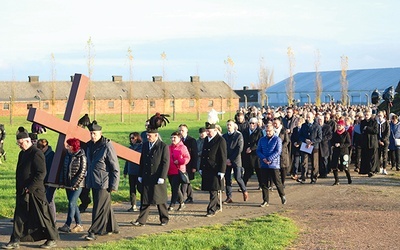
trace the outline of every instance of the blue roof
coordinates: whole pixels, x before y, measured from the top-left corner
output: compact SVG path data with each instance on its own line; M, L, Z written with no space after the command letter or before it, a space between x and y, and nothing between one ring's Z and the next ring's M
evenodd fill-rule
M347 71L348 93L354 103L358 103L365 104L369 95L376 89L382 92L385 89L391 86L396 87L400 80L400 68L383 68L379 69L371 69L349 70ZM316 72L303 72L294 75L295 86L294 87L295 99L300 101L300 103L309 101L314 102L315 98L315 86ZM336 71L327 71L319 72L322 80L322 88L321 101L326 102L326 96L332 96L336 100L340 100L341 96L341 70ZM289 78L286 78L267 89L266 93L267 93L270 105L283 105L287 104L286 87Z

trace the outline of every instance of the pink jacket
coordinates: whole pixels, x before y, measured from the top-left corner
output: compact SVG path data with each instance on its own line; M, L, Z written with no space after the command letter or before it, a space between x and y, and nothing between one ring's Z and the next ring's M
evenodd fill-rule
M170 144L169 148L170 154L170 164L168 172L168 175L177 175L179 174L178 169L182 171L182 172L186 172L186 165L190 160L190 155L187 148L183 143L181 140L177 145ZM176 160L178 160L178 164L173 163Z

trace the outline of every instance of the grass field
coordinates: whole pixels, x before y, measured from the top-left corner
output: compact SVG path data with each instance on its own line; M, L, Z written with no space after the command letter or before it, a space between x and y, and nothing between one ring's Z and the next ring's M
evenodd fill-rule
M114 242L108 242L104 244L95 244L84 249L128 249L137 250L142 249L155 250L164 249L185 250L189 249L214 250L218 249L227 250L245 250L249 249L253 250L257 249L264 250L272 249L277 250L286 248L296 240L298 231L296 225L290 220L284 217L274 214L269 215L253 219L241 219L233 222L227 225L216 225L185 230L174 230L170 232L157 234L140 236L132 240L128 239L121 240Z
M1 175L0 176L1 201L0 206L0 217L12 217L15 204L15 170L17 161L17 157L20 150L16 143L15 136L18 126L24 126L29 132L31 127L31 122L27 122L26 117L13 117L13 125L10 125L10 117L0 117L0 123L4 123L6 130L6 137L4 147L7 153L7 161L2 163L0 166ZM132 115L130 120L129 115L125 115L125 122L121 124L119 115L97 115L96 119L103 128L103 135L108 138L120 144L129 146L129 133L136 131L140 132L144 130L144 124L146 119L146 115ZM177 129L181 123L187 124L189 128L189 133L193 138L198 138L198 129L203 126L208 114L201 114L204 120L198 121L195 114L177 114L174 122L170 116L170 124L163 128L159 129L161 136L166 143L170 145L170 134ZM119 191L113 194L113 202L129 201L129 185L127 180L121 175L121 181ZM67 208L67 201L64 190L57 190L55 200L57 211L65 212ZM51 146L55 149L58 138L58 133L48 130L46 134L39 135L39 138L46 138ZM121 173L123 170L125 161L120 159ZM199 178L196 178L197 181L192 184L195 188L199 186ZM220 122L221 125L226 122Z

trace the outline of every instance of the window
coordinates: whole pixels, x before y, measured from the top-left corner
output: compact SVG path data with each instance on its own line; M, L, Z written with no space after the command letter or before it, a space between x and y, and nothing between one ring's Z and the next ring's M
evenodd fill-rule
M208 103L208 107L213 107L213 100L209 100Z
M174 107L174 102L176 101L172 100L170 102L170 107Z
M114 101L109 101L108 104L108 108L110 109L114 109Z
M195 105L195 101L192 99L190 99L189 102L189 107L194 107Z
M131 103L131 108L135 108L135 102L133 100Z
M49 109L49 102L44 102L43 105L43 109Z
M3 110L9 110L10 108L10 104L8 103L4 103L3 106Z
M28 105L27 103L27 108L28 110L32 108L33 108L33 104L29 103Z
M155 106L155 101L153 100L151 100L149 104L151 108L155 108L156 104Z

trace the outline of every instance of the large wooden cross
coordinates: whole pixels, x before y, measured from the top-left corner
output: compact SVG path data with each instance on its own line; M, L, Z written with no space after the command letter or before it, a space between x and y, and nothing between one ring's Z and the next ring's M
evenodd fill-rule
M90 132L86 129L82 128L77 125L81 114L80 114L84 101L86 91L88 84L88 79L86 76L79 74L75 74L63 119L57 118L44 111L33 108L29 109L27 120L44 126L49 129L59 133L59 135L54 157L48 179L48 183L58 184L58 174L63 164L63 160L65 152L65 143L67 139L74 137L85 143L90 140ZM118 157L132 162L139 163L140 155L141 154L117 143L112 142Z

